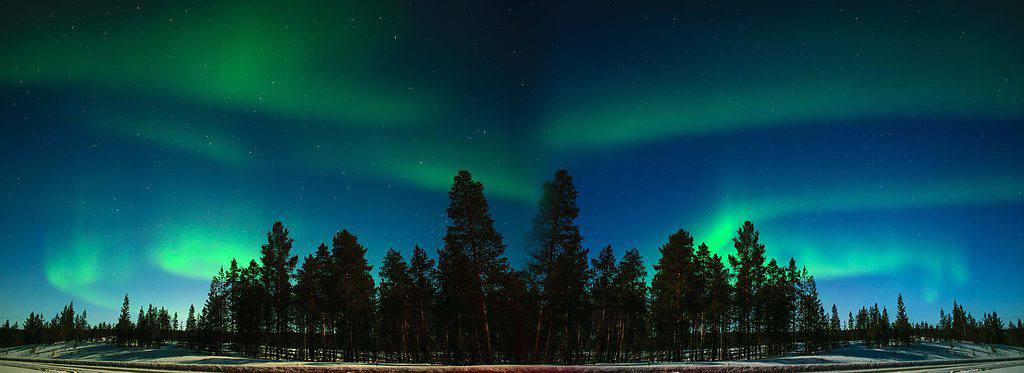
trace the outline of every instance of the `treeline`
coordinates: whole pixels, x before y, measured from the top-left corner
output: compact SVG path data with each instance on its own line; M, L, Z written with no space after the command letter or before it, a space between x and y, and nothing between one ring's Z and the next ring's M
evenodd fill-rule
M792 258L783 264L767 257L755 226L747 221L737 230L731 254L721 258L683 229L671 234L660 248L650 285L645 260L635 248L616 258L610 245L593 255L582 245L575 188L569 173L561 169L544 186L528 238L530 257L524 268L513 268L506 258L503 237L496 231L481 184L466 171L459 171L449 192L448 222L443 244L433 257L417 245L407 259L397 250L388 250L378 270L379 283L375 284L365 248L353 233L343 229L301 261L291 253L293 242L282 222L273 224L258 260L243 264L233 261L212 278L207 299L198 312L192 307L182 328L152 307L132 323L127 295L118 323L108 334L113 343L148 346L174 338L186 347L217 353L232 351L254 357L324 361L470 363L582 363L743 359L774 356L793 351L815 352L859 340L877 346L913 343L921 338L1019 344L1024 340L1020 321L1006 328L993 312L979 324L957 304L948 323L911 325L900 295L895 320L891 322L887 310L876 305L849 313L845 328L835 305L826 310L820 299L814 278Z
M162 307L158 309L151 305L147 308L140 308L136 322L131 321L128 299L126 294L120 318L115 326L104 321L92 326L88 321L88 314L86 310L76 313L74 303L66 305L47 323L42 313L33 312L21 323L6 320L0 328L0 347L66 342L76 343L94 341L108 341L120 346L157 347L167 341L180 338L182 327L178 322L177 313L171 314Z
M1003 344L1018 346L1024 346L1024 326L1019 318L1015 324L1011 321L1007 323L1009 327L1004 327L1004 322L996 312L984 313L980 321L975 318L972 313L968 311L960 304L954 302L950 313L946 313L944 309L940 311L938 324L933 325L923 322L915 325L912 333L931 340L949 340L966 341L978 343Z
M117 322L111 330L111 340L113 344L124 347L128 346L149 347L161 346L166 341L175 338L180 327L177 313L171 314L163 307L157 308L150 304L145 308L140 307L135 323L131 318L130 300L126 293L122 306L120 315Z
M87 310L76 313L74 303L65 306L47 322L42 313L31 312L22 324L17 322L13 324L7 319L0 328L0 347L5 347L23 344L36 344L63 341L84 341L104 338L109 335L110 325L102 322L93 326L89 324Z

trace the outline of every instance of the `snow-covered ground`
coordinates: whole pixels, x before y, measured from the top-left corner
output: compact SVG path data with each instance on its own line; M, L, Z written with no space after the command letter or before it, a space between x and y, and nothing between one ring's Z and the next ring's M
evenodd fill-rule
M1024 349L1014 347L963 343L922 343L906 347L882 348L869 348L862 345L855 345L820 354L808 355L797 354L775 358L751 361L697 362L562 367L548 366L531 366L447 367L423 365L408 366L356 364L347 365L317 362L294 362L272 361L233 356L210 356L169 345L158 348L117 348L105 343L63 344L22 346L0 350L0 358L59 361L70 364L110 363L118 366L158 368L178 368L227 371L243 371L254 370L285 371L314 369L321 370L372 371L407 370L426 371L430 370L493 371L507 372L518 371L674 371L684 370L703 371L757 370L762 371L855 369L866 369L924 364L937 364L998 359L1024 359Z
M948 343L919 343L908 347L870 348L860 344L814 355L788 356L762 360L758 362L778 364L819 364L842 363L860 363L944 360L980 359L1024 358L1024 349L1017 347L954 342Z
M171 345L164 345L158 348L118 348L108 343L91 342L87 343L63 343L22 346L0 349L0 358L48 359L96 361L165 363L176 364L238 364L265 363L269 361L232 356L215 356L203 354Z

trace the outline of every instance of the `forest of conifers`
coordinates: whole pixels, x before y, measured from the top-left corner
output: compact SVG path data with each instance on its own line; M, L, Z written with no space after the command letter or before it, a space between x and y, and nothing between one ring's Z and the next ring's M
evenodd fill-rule
M941 310L938 324L909 321L902 297L898 296L894 319L877 304L841 315L834 304L829 310L820 302L814 278L792 258L783 264L768 258L753 223L743 222L732 241L735 251L723 259L682 229L670 235L660 250L650 284L644 259L635 248L616 259L610 246L593 255L583 246L578 224L577 192L567 171L560 170L545 185L528 239L531 258L523 268L512 268L505 257L503 238L495 229L482 184L464 170L455 175L446 212L449 223L442 247L433 258L417 245L408 259L393 249L385 254L376 285L363 248L355 235L344 229L301 261L291 253L293 240L281 222L273 224L259 258L248 263L231 262L212 279L207 301L198 309L190 308L184 322L161 307L140 308L134 322L127 294L117 323L89 326L85 312L76 313L72 304L47 322L34 312L20 325L6 322L0 332L2 346L68 341L101 340L123 346L155 346L168 342L216 354L231 351L250 357L326 361L387 362L422 362L452 364L531 363L581 364L585 363L743 359L774 356L793 351L814 352L858 341L874 346L906 345L921 340L952 340L1023 345L1024 331L1020 321L1004 323L995 312L985 314L980 322L955 301L951 313Z

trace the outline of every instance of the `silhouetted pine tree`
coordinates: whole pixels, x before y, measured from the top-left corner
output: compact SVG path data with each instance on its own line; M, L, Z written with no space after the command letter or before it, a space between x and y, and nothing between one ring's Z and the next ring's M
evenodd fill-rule
M443 315L440 337L449 352L449 360L453 362L471 361L489 363L494 361L493 337L490 318L495 310L489 305L496 295L497 285L495 280L509 270L507 260L503 256L505 247L501 236L494 228L487 201L483 193L483 184L474 180L468 171L460 170L449 193L450 204L446 211L450 222L444 240L444 247L438 252L439 315Z
M631 361L639 358L642 351L647 348L648 330L649 305L646 267L637 249L631 249L625 253L619 263L617 272L612 285L615 302L615 331L617 335L617 350L613 357L612 361Z
M952 320L950 315L944 312L944 309L940 308L939 322L936 328L938 332L937 333L937 337L940 339L952 339Z
M188 348L197 349L198 327L194 305L190 305L187 318L185 324L185 344ZM120 325L119 321L118 325Z
M912 327L909 321L909 319L906 313L906 308L903 299L902 294L899 294L897 301L897 314L894 326L896 339L900 345L908 345L913 342Z
M147 323L147 320L144 307L140 307L136 320L135 325L136 325L134 338L136 345L141 347L145 347L149 345L148 341L149 337L150 327Z
M715 253L712 257L708 271L710 298L707 312L712 331L710 338L712 342L710 348L710 359L729 359L728 350L730 346L727 339L727 333L732 321L730 312L735 291L731 281L731 273L725 266L723 259Z
M163 307L161 307L156 313L156 330L154 344L158 346L161 345L169 338L171 329L171 318L169 312Z
M31 312L25 321L23 327L22 339L25 344L37 344L45 342L45 324L43 315Z
M75 329L78 336L78 339L83 340L88 338L87 334L90 328L90 325L88 319L88 315L87 310L83 309L81 313L75 319Z
M775 259L771 259L765 269L765 283L760 291L756 295L757 302L763 308L762 315L758 320L758 328L761 332L758 345L764 345L768 355L773 356L781 353L786 350L787 341L791 324L790 317L791 302L789 297L790 287L785 268L780 267Z
M1007 332L1007 343L1014 346L1024 346L1024 325L1019 318L1015 326L1012 321L1008 322L1009 326Z
M751 348L756 344L755 334L758 330L758 323L763 307L757 303L757 294L765 283L765 272L764 268L765 254L765 246L759 243L759 235L751 222L747 221L737 230L737 237L733 239L736 256L729 255L728 259L735 276L735 293L733 313L736 325L737 339L743 350L743 356L751 357Z
M529 276L525 270L507 270L498 273L495 279L496 289L488 304L497 312L491 313L493 340L493 344L498 360L505 361L516 364L524 364L529 362L530 353L533 346L532 332L533 321L531 316L538 313L538 305L536 301L536 293L530 286Z
M307 255L296 275L297 282L295 288L296 296L297 320L302 338L302 354L306 359L317 360L326 360L326 350L328 346L328 334L332 328L330 314L332 309L328 299L331 291L327 288L332 276L331 270L333 262L329 251L326 245L321 243L313 255Z
M538 314L535 327L533 357L546 362L556 352L561 352L561 362L571 363L577 361L582 352L584 324L587 319L588 302L586 288L589 281L589 269L587 263L588 251L582 247L582 238L575 220L580 213L575 200L578 194L567 171L558 169L552 180L545 182L528 241L531 247L532 257L528 266L532 279L540 293Z
M814 277L806 275L807 272L805 267L802 275L803 281L801 285L800 314L801 318L800 327L804 337L805 351L816 351L822 349L825 339L824 326L826 321L824 317L824 310L819 298Z
M787 312L785 316L789 321L788 331L784 342L787 350L794 350L800 331L800 302L802 291L802 275L797 266L795 258L791 257L786 268L785 293L785 301L787 305Z
M197 322L198 326L200 339L206 350L215 353L221 353L230 325L229 313L227 301L227 294L225 288L225 274L222 267L211 281L208 297Z
M1019 346L1024 346L1024 324L1022 324L1021 319L1017 319L1016 331L1014 334L1015 338L1014 345Z
M889 346L891 342L891 325L889 316L887 310L883 305L880 322L880 333L883 346Z
M254 260L250 260L247 267L238 267L231 285L225 296L230 311L228 315L231 320L228 324L234 336L234 350L248 356L261 357L260 353L267 340L265 331L270 327L270 309L269 294L264 287L264 283L261 278L262 269Z
M656 272L651 283L651 319L655 333L654 345L656 350L669 351L669 360L678 361L683 357L683 351L689 347L686 343L690 334L690 327L685 296L691 292L690 287L691 274L694 270L694 258L693 237L686 230L679 230L668 237L668 242L659 249L661 257L654 267Z
M951 328L950 335L952 339L962 341L966 340L967 338L968 321L966 312L963 307L954 300L951 316Z
M273 337L268 341L278 355L282 352L287 340L290 331L292 295L291 281L297 262L297 256L291 255L290 251L294 240L288 237L288 231L281 222L275 222L271 229L267 234L267 243L261 246L260 268L263 287L267 293L270 331Z
M248 342L243 339L239 324L242 322L240 315L241 311L241 293L242 287L240 283L241 270L236 259L232 258L230 262L228 271L225 274L225 282L224 287L227 294L227 303L229 323L228 331L233 335L232 342L235 350L240 350L240 346Z
M401 254L393 249L389 249L385 255L379 271L380 284L379 289L379 324L378 343L382 352L396 357L397 361L408 361L410 357L410 338L413 315L412 305L413 301L413 287L412 280L409 276L408 266Z
M1000 344L1004 343L1005 337L1003 331L1003 322L997 314L995 311L983 314L981 329L981 335L976 339L981 342L992 344Z
M869 338L866 340L870 341L869 345L880 346L884 346L883 335L883 330L881 312L876 302L868 311L868 324Z
M435 306L438 317L438 328L436 336L439 349L443 351L445 362L455 364L463 363L475 358L467 355L475 352L479 358L479 350L471 351L474 346L480 346L479 340L482 327L482 313L478 306L481 302L483 290L479 282L479 276L469 272L470 264L469 256L462 246L454 246L450 248L438 250L436 277L439 290Z
M12 326L9 319L4 322L3 327L0 327L0 347L9 347L18 345L20 342L17 338L17 322Z
M372 268L365 259L366 248L359 244L357 237L346 230L342 230L336 234L332 240L332 263L329 288L332 294L328 297L331 307L338 346L342 348L345 361L356 361L356 352L369 350L371 345L371 336L373 324L375 306L374 299L376 290L370 272Z
M830 347L835 347L839 345L841 329L841 323L837 307L834 303L831 309L831 316L829 321Z
M618 340L616 331L617 323L617 303L618 294L613 286L613 282L618 276L618 269L612 248L609 244L598 253L597 258L591 260L591 266L594 272L593 280L590 287L590 295L593 307L591 315L592 320L593 340L591 347L597 360L609 362L613 360Z
M432 354L435 345L433 331L435 323L434 304L437 293L437 285L433 276L436 269L434 260L428 257L427 252L418 246L414 247L409 267L409 276L412 281L412 312L414 316L411 327L413 351L417 361L433 361Z
M75 311L73 301L71 303L62 308L61 312L56 316L57 324L54 330L55 334L51 341L67 341L75 339L75 330L74 326Z
M711 296L710 280L711 278L712 258L708 247L705 243L701 243L694 254L693 269L690 273L691 278L687 281L689 285L686 295L686 308L692 327L689 344L691 348L691 360L706 360L706 337L710 332L710 327L708 310Z
M129 298L127 293L124 298L123 303L118 321L115 327L115 333L114 344L118 346L127 346L134 334L134 326L131 320ZM28 324L26 321L26 327Z
M864 343L869 346L872 346L870 326L870 315L866 307L862 306L856 315L855 328L857 337L855 338L865 342Z

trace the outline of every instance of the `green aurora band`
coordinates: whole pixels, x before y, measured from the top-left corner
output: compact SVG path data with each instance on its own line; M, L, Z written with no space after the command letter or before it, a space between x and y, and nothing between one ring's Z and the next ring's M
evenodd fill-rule
M95 15L73 28L54 25L50 32L34 35L35 39L7 44L5 55L14 57L0 74L0 79L19 83L52 82L140 90L153 94L164 94L226 107L311 119L334 126L416 125L440 110L434 102L441 94L414 91L375 72L374 67L385 46L371 41L385 40L374 16L383 9L358 9L339 3L324 9L294 4L239 8L225 3L205 5L198 9L149 11L145 17L133 14L135 9L123 10L121 16L142 24L125 33L130 26L113 26L103 20L111 15ZM346 28L316 21L321 18L351 20ZM391 12L391 17L401 17L400 12ZM331 43L332 48L322 48L325 42Z
M580 71L581 76L563 79L552 86L572 88L555 90L553 105L546 110L540 131L546 144L555 148L597 148L610 145L624 146L657 139L687 137L803 125L831 125L864 119L913 116L1004 119L1024 117L1024 107L1017 99L1024 95L1024 86L1016 81L1024 54L1023 48L1007 48L1020 42L1019 34L1007 31L1020 21L1012 9L995 15L974 8L949 19L937 9L929 9L917 15L926 26L892 23L885 17L807 19L776 14L763 15L752 24L741 24L738 29L721 28L707 37L735 42L719 44L693 43L690 36L656 45L664 54L640 64L628 58L627 67L607 62L608 70ZM975 11L995 20L987 27L972 27L971 16ZM636 54L646 56L650 50L637 50ZM841 16L841 7L828 12ZM908 9L891 10L895 13L912 12ZM947 22L949 27L936 26Z

